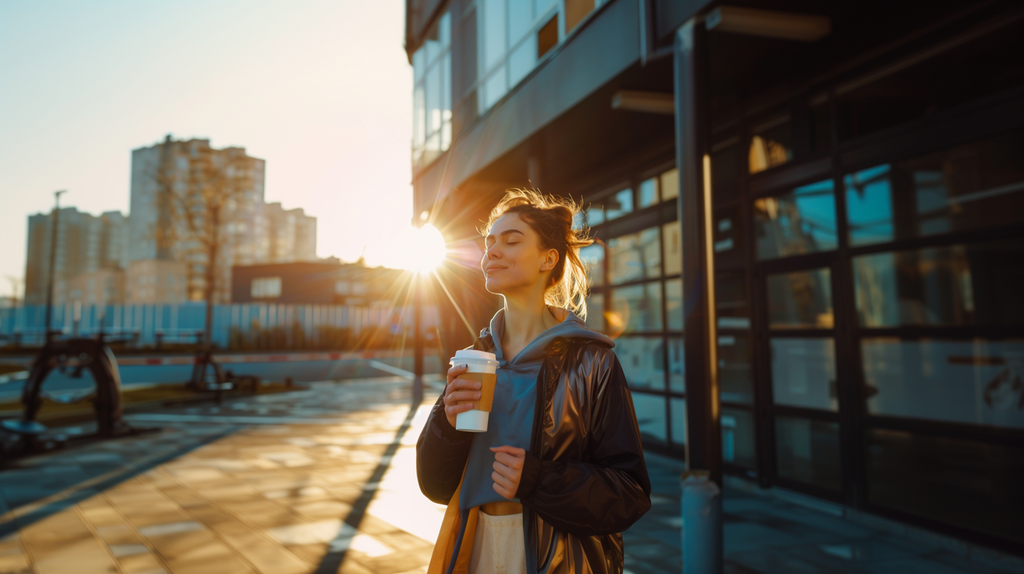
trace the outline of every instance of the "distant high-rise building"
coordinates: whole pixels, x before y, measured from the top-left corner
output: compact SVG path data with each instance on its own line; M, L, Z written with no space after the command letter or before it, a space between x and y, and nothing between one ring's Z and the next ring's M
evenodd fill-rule
M105 270L110 271L123 270L127 263L127 243L129 218L119 212L114 211L95 216L79 211L73 207L60 208L54 270L54 304L64 304L81 298L72 297L74 289L73 282L80 275ZM25 284L25 303L30 304L45 304L49 279L49 268L52 234L52 214L29 215Z
M183 203L204 184L202 178L213 179L224 177L229 170L247 185L228 198L220 215L219 244L215 274L214 303L228 303L231 298L231 266L275 262L314 261L316 257L316 219L297 209L286 210L278 203L264 204L265 161L247 156L243 148L213 149L205 139L178 141L168 137L161 143L133 150L131 185L131 220L129 261L178 261L185 264L187 283L183 300L204 300L208 253L180 215ZM130 276L126 282L129 300L136 285ZM191 202L193 210L199 202Z
M232 265L254 263L262 260L259 217L263 205L265 161L247 156L243 148L213 149L205 138L177 141L168 136L162 143L133 150L130 209L132 214L130 261L148 260L179 261L186 265L187 287L184 293L187 300L201 300L205 299L208 253L194 231L189 228L183 214L185 209L198 210L201 202L194 197L211 189L218 179L234 177L248 185L225 200L218 231L219 245L215 272L214 303L230 301L230 278ZM128 291L133 289L132 281L128 281Z
M261 235L262 246L266 249L266 258L260 261L270 263L301 262L316 261L316 218L305 214L303 209L299 208L288 210L284 209L281 203L266 203L263 209L262 222L266 229L266 233Z

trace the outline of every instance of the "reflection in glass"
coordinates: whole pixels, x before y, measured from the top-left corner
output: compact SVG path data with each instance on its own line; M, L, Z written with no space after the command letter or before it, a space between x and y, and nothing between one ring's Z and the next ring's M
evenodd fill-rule
M509 58L509 86L516 86L525 76L531 72L537 61L537 46L536 42L526 41L514 50L512 52Z
M635 280L655 278L660 276L660 261L659 232L658 228L649 228L640 232L618 237L608 241L608 256L609 260L608 271L610 284L618 284Z
M609 332L615 332L616 327L622 328L621 332L630 333L638 331L658 331L662 329L661 310L661 287L659 281L650 283L619 288L611 290L611 297L610 311L612 316L607 317Z
M642 393L634 392L632 397L642 440L646 441L667 442L666 406L664 397Z
M482 0L478 13L482 21L478 26L482 40L478 43L482 49L482 56L480 60L482 67L481 72L485 72L501 61L506 51L506 12L505 0Z
M588 311L586 321L587 326L591 329L598 332L604 332L605 330L603 294L592 294L587 301Z
M890 179L890 166L886 164L845 176L844 181L847 206L847 214L850 244L855 246L890 241L894 239Z
M658 182L657 178L652 178L644 181L640 184L639 191L639 207L642 208L648 207L659 202L658 191Z
M754 436L754 422L752 413L746 410L723 408L721 414L722 450L722 458L724 462L753 469L756 468L756 456ZM673 425L675 420L673 416Z
M838 405L834 341L830 338L772 338L770 342L772 384L774 403L782 405L837 411Z
M478 91L480 102L480 110L488 110L504 96L507 91L507 82L504 64L497 68L485 81L482 90Z
M862 340L861 351L868 410L871 414L929 419L949 422L1024 429L1024 340L999 341L976 339L967 341L945 340L902 341L898 339L873 338Z
M830 271L827 267L821 269L773 275L767 277L769 317L770 327L775 329L786 328L833 328L834 322L830 275Z
M998 136L909 160L874 167L844 176L851 245L863 245L906 238L1024 222L1024 161L1024 130L1016 130Z
M744 229L741 223L740 207L737 205L724 208L716 209L713 221L713 248L716 266L731 267L744 265L746 261L745 250Z
M750 328L749 298L745 276L742 272L723 272L716 273L715 294L715 299L717 314L717 325L719 329L738 329L745 330Z
M720 386L720 397L721 401L745 404L752 404L753 398L752 350L749 335L719 334L718 339L718 351Z
M605 246L596 243L582 248L579 254L581 259L587 268L588 277L591 286L599 286L603 285L604 264Z
M674 168L665 172L664 172L659 176L660 182L660 188L663 201L678 197L679 188L678 173L677 169Z
M671 422L671 436L673 445L680 447L686 445L686 434L687 430L686 425L686 403L685 399L675 398L670 398Z
M681 274L682 262L681 237L681 228L678 221L663 224L662 231L664 250L664 272L666 276L676 275Z
M672 393L685 394L685 374L684 351L684 342L683 338L675 337L669 337L668 343L669 388Z
M776 421L777 471L779 476L829 489L838 490L842 487L840 460L839 423L782 416L777 416Z
M628 385L632 388L663 392L665 385L664 358L664 349L661 337L630 337L626 336L616 339L614 351L623 369Z
M763 260L835 249L837 245L835 207L832 179L797 188L781 196L759 199L754 201L754 216L758 259Z
M620 217L633 211L633 194L632 189L624 189L605 199L604 204L606 219L611 220Z
M530 3L526 2L513 0L508 6L509 45L513 46L519 42L529 31L533 22L532 7Z
M756 128L752 138L748 154L749 173L754 174L788 162L793 158L791 129L789 116L783 116Z
M667 329L671 331L682 331L684 326L682 299L683 295L682 290L682 283L681 279L672 279L665 282Z
M936 437L889 430L872 429L867 431L866 465L868 501L872 504L896 509L964 528L969 528L1019 544L1024 543L1024 529L1020 528L1024 505L1020 495L1021 478L1024 474L1024 449L1013 446Z
M1024 300L1018 295L1024 280L1024 240L1014 240L875 254L853 258L856 303L861 324L870 327L909 325L1024 325Z

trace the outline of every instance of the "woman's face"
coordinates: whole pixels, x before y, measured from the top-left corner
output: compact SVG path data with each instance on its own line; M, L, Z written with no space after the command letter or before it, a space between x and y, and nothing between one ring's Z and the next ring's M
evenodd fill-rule
M481 266L485 279L485 287L489 293L506 295L519 291L528 291L537 286L545 286L558 257L556 249L542 249L539 235L515 213L508 213L496 219L485 239L485 251L481 261Z

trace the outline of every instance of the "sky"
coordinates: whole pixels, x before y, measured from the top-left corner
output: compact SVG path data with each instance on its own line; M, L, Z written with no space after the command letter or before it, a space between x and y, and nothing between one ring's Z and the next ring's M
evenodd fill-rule
M92 213L129 209L131 149L157 144L169 133L176 139L208 138L214 147L242 146L250 155L266 160L265 201L301 208L318 219L317 256L356 260L365 249L382 263L398 248L395 230L409 228L412 205L410 162L412 71L404 51L404 0L217 0L158 2L114 1L0 0L0 295L10 294L9 276L24 278L28 215L51 210L54 191L68 189L60 204Z

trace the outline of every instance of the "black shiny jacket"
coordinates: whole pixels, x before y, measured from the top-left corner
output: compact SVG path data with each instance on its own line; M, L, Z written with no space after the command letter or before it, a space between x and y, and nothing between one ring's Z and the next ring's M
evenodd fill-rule
M537 557L537 571L551 574L622 573L624 559L622 533L650 509L650 481L644 459L636 417L624 374L615 354L607 346L590 339L557 339L550 344L538 378L538 390L532 437L517 495L524 507L524 520L530 527L526 542L529 553ZM417 472L421 491L435 503L448 504L460 482L468 457L472 435L454 430L446 419L442 395L432 410L417 443ZM472 348L493 352L493 342L486 328Z

